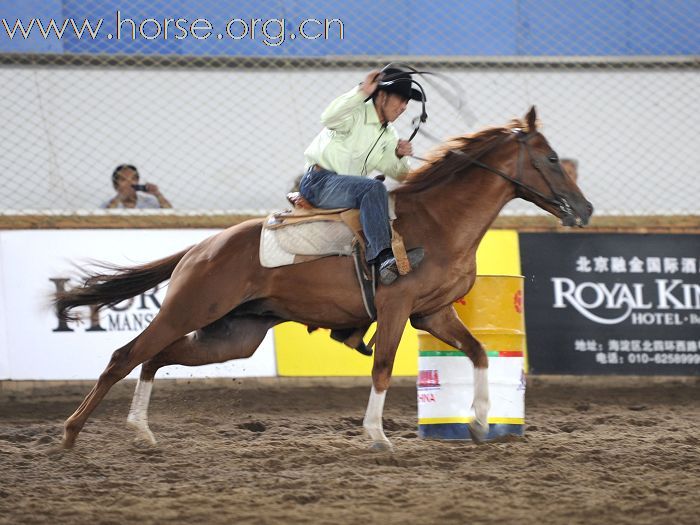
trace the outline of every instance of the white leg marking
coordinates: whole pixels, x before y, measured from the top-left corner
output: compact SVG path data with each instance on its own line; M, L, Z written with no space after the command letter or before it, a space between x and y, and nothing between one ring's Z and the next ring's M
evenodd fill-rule
M142 381L139 379L137 383L133 399L127 420L128 425L137 430L141 438L152 444L156 444L155 438L148 426L148 408L153 385L153 381Z
M379 450L393 450L392 445L383 432L382 417L386 391L379 393L372 387L365 416L363 423L364 429L373 441L372 447Z
M470 425L470 429L478 441L485 439L489 431L488 416L488 412L490 408L488 381L488 368L474 368L474 391L473 406L475 413L475 417L474 422Z

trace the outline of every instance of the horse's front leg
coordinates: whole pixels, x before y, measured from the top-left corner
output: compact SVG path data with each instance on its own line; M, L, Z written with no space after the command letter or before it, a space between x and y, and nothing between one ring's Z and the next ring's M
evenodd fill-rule
M470 432L476 441L483 441L489 432L488 413L490 406L488 384L488 358L481 344L473 336L459 318L453 306L449 305L431 315L423 317L411 316L411 323L415 328L427 331L439 339L465 353L470 359L474 366L474 396L472 406L475 412L475 419L469 426Z
M383 430L382 417L386 392L389 388L395 356L407 320L410 313L410 305L397 302L392 304L386 304L382 307L378 306L376 341L372 374L372 387L363 424L365 430L373 442L372 448L378 450L393 450L391 443L385 435Z

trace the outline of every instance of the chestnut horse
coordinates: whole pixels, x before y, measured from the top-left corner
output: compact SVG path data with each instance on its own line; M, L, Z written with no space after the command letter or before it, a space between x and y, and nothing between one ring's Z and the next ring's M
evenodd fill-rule
M390 383L395 354L406 322L463 351L474 363L474 419L470 425L475 440L487 435L489 402L487 375L488 361L484 349L459 319L452 305L469 291L476 277L476 247L505 204L517 196L526 199L561 219L564 226L586 225L593 209L574 182L565 174L553 149L536 127L536 114L533 106L523 120L501 128L492 128L445 143L394 191L397 219L394 226L403 237L407 248L423 246L427 255L419 268L388 286L379 286L376 296L377 326L371 390L363 425L375 448L391 449L381 424L385 396ZM72 448L87 419L113 385L143 363L128 421L148 440L155 441L148 427L146 414L154 375L159 368L171 364L194 366L252 356L270 327L289 320L342 331L370 325L364 308L351 257L329 257L310 262L270 269L261 267L258 256L262 220L252 220L234 226L172 256L133 268L113 268L113 273L91 275L82 286L55 296L58 314L67 319L71 308L83 305L108 306L137 295L170 278L170 283L159 313L141 334L114 352L104 372L77 410L66 420L62 446Z

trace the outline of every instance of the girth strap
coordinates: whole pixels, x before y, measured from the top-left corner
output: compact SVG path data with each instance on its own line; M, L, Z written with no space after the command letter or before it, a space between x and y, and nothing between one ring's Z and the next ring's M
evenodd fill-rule
M375 299L376 291L376 269L374 265L369 266L365 263L364 256L364 251L358 242L353 244L353 259L356 275L361 292L363 303L370 320L376 320L376 314ZM369 276L365 270L366 268L369 272Z

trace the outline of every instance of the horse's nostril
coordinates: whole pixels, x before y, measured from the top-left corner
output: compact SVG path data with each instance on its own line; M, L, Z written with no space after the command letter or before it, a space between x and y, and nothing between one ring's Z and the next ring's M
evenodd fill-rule
M592 203L588 201L586 201L586 208L590 216L591 215L592 215L594 209Z

